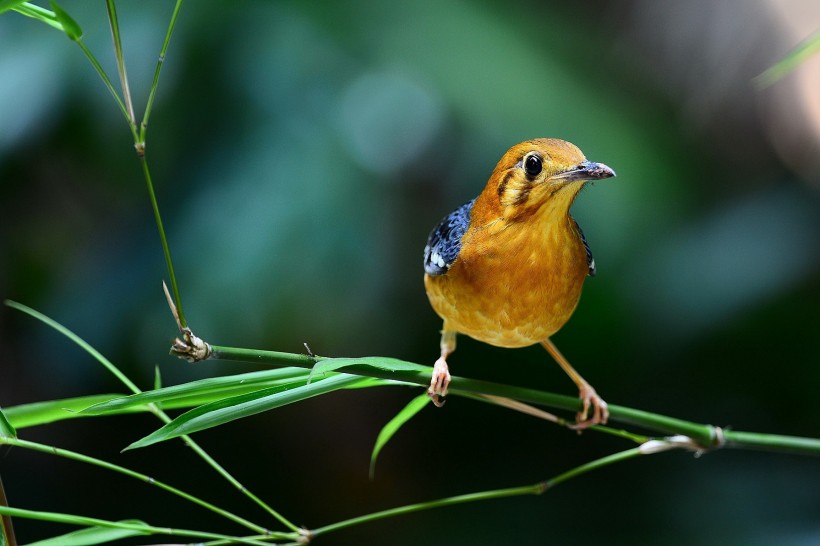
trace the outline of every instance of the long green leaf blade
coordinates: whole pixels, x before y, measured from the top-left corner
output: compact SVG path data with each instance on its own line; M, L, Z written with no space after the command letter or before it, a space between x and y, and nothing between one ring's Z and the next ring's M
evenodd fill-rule
M22 2L12 8L15 11L20 14L34 19L44 23L62 32L64 32L63 26L57 19L54 13L29 2Z
M135 520L125 521L113 521L71 514L31 510L0 506L0 515L44 521L89 527L95 527L130 530L142 534L194 537L202 539L215 539L225 542L236 542L256 546L271 546L268 542L235 536L224 535L210 532L176 528L152 526Z
M88 546L115 541L135 536L139 536L147 534L147 533L133 529L123 528L89 527L83 529L28 544L27 546ZM132 525L147 525L146 523L138 520L123 520L116 523L122 523Z
M123 394L101 394L94 395L25 404L9 407L4 410L11 424L17 428L26 428L84 416L78 412L91 405L115 398L123 397ZM145 408L137 408L129 411L141 411Z
M376 460L380 452L384 446L395 434L401 427L429 403L429 398L426 393L416 397L412 400L395 416L383 427L378 436L371 455L369 475L371 480L374 478Z
M769 86L786 75L811 56L820 52L820 32L817 32L797 46L788 53L781 59L762 73L754 78L755 83L761 88Z
M11 423L7 417L4 411L0 407L0 438L16 438L17 434L15 428Z
M0 14L6 11L17 8L21 4L22 4L27 0L0 0Z
M83 32L80 26L63 8L59 6L55 0L50 0L50 4L56 18L61 24L66 35L73 41L77 41L82 37Z
M128 408L154 403L161 403L165 408L174 407L184 407L173 403L183 400L194 400L198 397L213 400L217 398L224 398L280 385L307 378L309 371L298 368L281 368L283 369L266 370L221 377L208 378L162 388L137 394L109 400L84 408L83 413L90 415L115 412Z
M311 379L315 375L329 372L352 366L367 366L386 371L415 371L430 372L432 368L414 363L388 357L362 357L360 358L326 358L316 363L311 370Z
M344 388L362 380L358 377L343 374L309 384L304 380L230 398L202 406L185 413L151 434L132 444L125 449L140 448L183 435L190 434L272 409Z

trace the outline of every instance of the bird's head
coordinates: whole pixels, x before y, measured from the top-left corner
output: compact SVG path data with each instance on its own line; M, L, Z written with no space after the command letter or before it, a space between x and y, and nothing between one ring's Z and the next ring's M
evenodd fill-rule
M526 141L513 146L499 161L484 191L484 199L492 202L504 218L511 220L523 219L543 209L567 212L575 197L587 181L615 177L614 171L606 165L588 161L584 155L575 145L562 140L545 138Z

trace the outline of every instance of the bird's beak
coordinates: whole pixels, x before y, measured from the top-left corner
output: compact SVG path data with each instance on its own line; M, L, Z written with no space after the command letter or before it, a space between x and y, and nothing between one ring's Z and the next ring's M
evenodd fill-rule
M564 182L596 180L608 178L616 176L615 172L605 164L587 161L584 161L564 172L552 176L551 179L556 180L560 180Z

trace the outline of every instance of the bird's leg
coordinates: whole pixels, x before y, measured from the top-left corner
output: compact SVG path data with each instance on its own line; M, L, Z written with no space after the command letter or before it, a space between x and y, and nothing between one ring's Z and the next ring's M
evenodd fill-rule
M550 339L540 342L566 373L579 388L579 397L582 402L582 409L576 416L576 423L574 427L577 430L582 430L591 426L599 424L604 424L608 421L609 413L606 402L600 397L592 386L577 372L560 352ZM588 418L590 406L592 410L592 416Z
M428 395L437 407L443 406L443 399L447 393L447 389L451 379L446 359L456 349L456 333L443 328L440 345L441 355L434 364L430 387L428 389Z

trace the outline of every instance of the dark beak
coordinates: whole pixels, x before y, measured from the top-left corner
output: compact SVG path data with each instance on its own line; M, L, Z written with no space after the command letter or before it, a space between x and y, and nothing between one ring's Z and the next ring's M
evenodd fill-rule
M569 170L551 177L553 179L558 179L568 182L584 180L595 180L608 178L616 176L615 172L605 164L587 161L584 161Z

